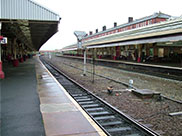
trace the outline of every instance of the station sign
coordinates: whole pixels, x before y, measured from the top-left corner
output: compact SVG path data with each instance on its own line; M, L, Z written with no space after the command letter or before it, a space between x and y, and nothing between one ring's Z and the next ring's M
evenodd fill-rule
M8 42L7 37L3 37L1 41L0 39L1 44L7 44Z

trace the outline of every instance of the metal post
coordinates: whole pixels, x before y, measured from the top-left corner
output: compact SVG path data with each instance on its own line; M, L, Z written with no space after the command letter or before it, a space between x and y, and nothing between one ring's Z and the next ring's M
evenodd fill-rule
M92 67L93 71L93 78L92 82L94 83L94 79L95 71L95 57L94 48L92 53L93 61L93 69Z
M77 38L78 43L77 44L78 49L81 49L82 47L82 41L86 35L87 34L83 31L75 31L74 34ZM83 76L86 76L86 48L87 47L83 48L84 52L84 70L83 68L84 71Z
M84 71L83 76L86 76L86 47L84 50Z
M17 55L16 44L16 40L14 40L14 59L16 60L17 59Z

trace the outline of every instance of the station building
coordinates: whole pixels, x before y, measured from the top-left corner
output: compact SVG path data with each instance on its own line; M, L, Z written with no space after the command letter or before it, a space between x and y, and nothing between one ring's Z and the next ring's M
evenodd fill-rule
M182 56L182 17L173 17L169 15L159 12L149 16L134 20L130 16L128 23L117 26L114 22L114 27L106 30L105 25L100 33L97 28L95 35L91 33L84 38L82 44L86 48L88 57L92 57L93 51L98 59L102 59L123 60L141 62L152 62L156 63L161 62L172 63L176 63L180 64ZM62 50L63 54L81 56L83 56L83 49L77 49L76 44L65 47Z

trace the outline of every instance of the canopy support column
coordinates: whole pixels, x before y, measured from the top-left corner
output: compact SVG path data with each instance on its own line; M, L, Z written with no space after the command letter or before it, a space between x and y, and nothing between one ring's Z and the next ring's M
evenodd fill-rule
M19 65L19 62L17 58L17 48L16 50L17 46L16 43L17 45L16 40L18 39L15 38L13 42L13 53L14 55L13 66L16 67Z
M1 38L0 41L0 79L4 79L5 77L3 70L2 72L2 67L1 54ZM2 24L0 21L0 35L1 37L1 32Z
M87 50L85 48L84 51L84 71L83 76L86 76L86 54Z

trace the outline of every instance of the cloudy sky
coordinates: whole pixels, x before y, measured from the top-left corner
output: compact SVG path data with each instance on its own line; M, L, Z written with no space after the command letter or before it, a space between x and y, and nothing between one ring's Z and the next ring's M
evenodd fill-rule
M61 19L59 26L59 32L54 35L49 41L42 46L41 50L49 50L60 49L68 45L76 43L76 38L73 33L75 30L84 31L87 33L91 31L95 32L95 28L101 31L103 26L106 25L107 29L113 27L113 23L115 22L119 25L127 22L129 17L133 17L134 19L138 19L145 16L152 15L153 13L161 11L162 12L174 16L182 16L182 1L180 0L123 0L33 0L36 2L60 15Z

